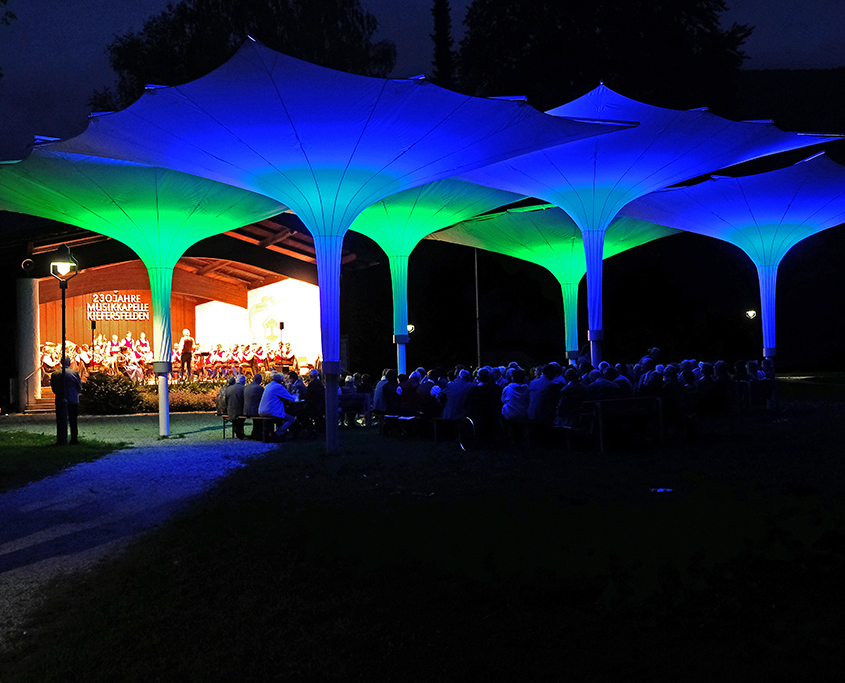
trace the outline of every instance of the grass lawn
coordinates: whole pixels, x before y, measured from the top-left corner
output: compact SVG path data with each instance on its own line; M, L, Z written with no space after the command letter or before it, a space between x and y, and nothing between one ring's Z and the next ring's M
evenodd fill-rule
M782 413L748 415L735 427L703 426L694 440L673 436L665 446L637 446L598 456L594 451L532 451L502 448L470 454L422 440L378 437L372 430L345 430L340 455L324 457L322 442L289 443L233 473L183 515L91 573L61 581L27 630L0 658L0 678L4 683L94 681L593 681L834 680L843 663L845 544L842 462L838 434L845 412L842 401L798 401L784 404Z
M85 438L76 445L56 445L56 434L41 434L22 431L0 431L0 493L49 476L78 463L93 461L110 453L125 447L125 443L110 443Z

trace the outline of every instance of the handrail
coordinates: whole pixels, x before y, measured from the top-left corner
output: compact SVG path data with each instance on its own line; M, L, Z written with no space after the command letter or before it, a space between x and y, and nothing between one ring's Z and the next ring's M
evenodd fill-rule
M23 380L26 398L25 405L18 407L23 414L29 406L30 393L29 390L29 383L33 376L42 371L42 367L38 367Z

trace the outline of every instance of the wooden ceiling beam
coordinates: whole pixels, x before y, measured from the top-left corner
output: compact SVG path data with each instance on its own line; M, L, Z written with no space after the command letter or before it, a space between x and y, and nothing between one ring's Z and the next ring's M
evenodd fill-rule
M201 268L197 268L196 275L200 276L204 276L215 271L227 266L231 263L230 261L221 260L215 261Z
M286 241L290 237L294 234L292 230L282 227L278 233L272 234L258 243L258 246L263 248Z

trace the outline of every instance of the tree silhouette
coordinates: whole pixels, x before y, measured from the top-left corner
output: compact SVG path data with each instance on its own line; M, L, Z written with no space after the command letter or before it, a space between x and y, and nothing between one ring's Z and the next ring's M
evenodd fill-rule
M430 80L438 85L451 89L455 87L455 54L453 48L453 40L451 36L451 10L448 0L434 0L431 12L434 20L434 33L430 35L434 43L433 73Z
M731 105L744 56L741 47L753 29L737 23L724 30L718 20L726 8L724 0L611 0L599 3L586 3L573 0L524 0L519 3L503 3L499 0L474 0L465 17L466 32L459 53L459 80L462 91L478 95L526 95L534 106L545 109L560 105L591 90L601 82L620 93L659 106L682 108L706 106L719 110Z
M372 42L379 22L356 0L183 0L147 20L139 32L129 32L117 37L107 48L111 66L118 76L116 90L106 87L95 92L88 103L96 110L103 111L124 108L136 100L147 84L177 85L199 78L225 62L249 34L275 50L320 65L361 75L386 76L392 70L396 59L396 49L391 41Z
M8 25L12 20L16 18L15 14L9 10L4 10L0 15L0 24ZM8 0L0 0L0 8L6 7ZM1 67L0 70L0 81L2 81L3 75Z

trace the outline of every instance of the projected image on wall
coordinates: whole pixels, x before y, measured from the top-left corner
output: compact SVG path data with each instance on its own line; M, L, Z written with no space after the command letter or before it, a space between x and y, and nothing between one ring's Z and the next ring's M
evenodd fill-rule
M220 344L226 347L247 344L259 344L267 348L278 348L279 343L290 343L293 351L300 359L304 356L307 364L313 364L321 351L319 313L319 290L317 286L292 279L251 290L248 294L248 305L246 309L219 302L210 302L196 307L196 339L206 350ZM283 321L284 329L279 328Z

